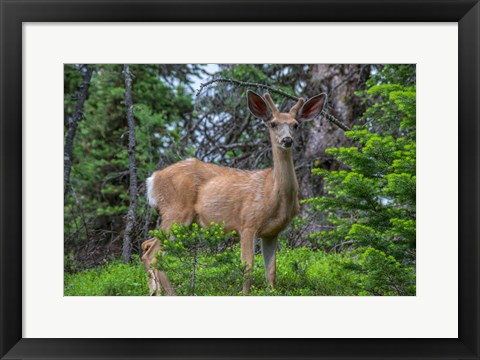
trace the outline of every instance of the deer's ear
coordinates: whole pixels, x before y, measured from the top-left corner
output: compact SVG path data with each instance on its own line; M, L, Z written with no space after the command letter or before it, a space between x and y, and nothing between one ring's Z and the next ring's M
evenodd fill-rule
M271 112L265 100L259 95L254 92L249 90L247 94L248 107L250 111L254 116L263 120L269 120L271 116Z
M298 113L298 120L309 121L314 119L319 116L325 104L327 96L324 92L311 98L304 104Z

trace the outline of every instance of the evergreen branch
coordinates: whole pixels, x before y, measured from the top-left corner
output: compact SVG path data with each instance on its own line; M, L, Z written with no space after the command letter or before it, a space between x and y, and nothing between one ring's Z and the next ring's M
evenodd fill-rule
M300 98L278 89L263 84L251 82L245 82L234 79L228 78L217 78L201 84L196 94L197 98L206 86L207 87L217 82L228 83L238 86L247 87L254 87L264 89L269 91L269 92L278 94L292 100L296 101ZM345 131L350 131L351 129L336 118L332 115L323 110L322 110L321 114L329 121Z

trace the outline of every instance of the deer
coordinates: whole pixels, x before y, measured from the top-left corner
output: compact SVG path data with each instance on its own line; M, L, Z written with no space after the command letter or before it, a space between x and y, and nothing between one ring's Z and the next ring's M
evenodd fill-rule
M261 239L261 250L263 257L266 280L269 286L274 287L276 275L276 253L278 236L288 225L300 209L298 197L298 184L294 166L292 148L299 123L312 120L321 114L326 100L326 93L314 96L305 102L303 98L299 99L288 113L282 113L278 110L269 93L265 93L263 97L250 90L247 93L247 103L249 111L266 125L269 132L272 149L273 168L259 170L244 170L207 163L194 158L183 160L153 173L146 181L147 197L150 205L157 208L161 217L160 229L167 232L174 223L190 226L194 222L202 226L207 226L212 223L223 223L226 232L234 231L240 236L241 261L245 269L243 287L243 293L248 295L252 282L251 273L253 269L256 238ZM148 282L151 295L159 295L162 287L168 296L176 294L166 273L154 268L157 254L162 251L160 241L153 237L142 244L143 254L142 259L149 278Z

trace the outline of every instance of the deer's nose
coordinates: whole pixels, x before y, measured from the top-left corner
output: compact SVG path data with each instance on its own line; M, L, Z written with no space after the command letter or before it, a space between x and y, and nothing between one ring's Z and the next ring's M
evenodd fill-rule
M290 137L286 137L284 138L283 138L281 142L283 146L287 147L291 147L293 143L293 139Z

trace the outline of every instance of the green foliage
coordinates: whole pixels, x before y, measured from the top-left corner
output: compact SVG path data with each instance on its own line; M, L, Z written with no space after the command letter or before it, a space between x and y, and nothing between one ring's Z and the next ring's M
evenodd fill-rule
M414 274L414 268L410 267L404 267L392 256L388 256L383 252L369 247L361 256L359 262L360 266L367 272L368 276L362 278L361 284L362 290L361 295L392 295L396 296L411 295L415 295Z
M277 253L277 282L274 290L267 285L264 276L263 260L260 254L256 255L250 296L316 296L415 295L415 286L411 282L414 271L411 267L404 267L392 257L379 250L368 248L364 251L358 251L343 253L326 252L307 248L294 248L284 247ZM161 242L164 250L157 255L157 268L166 271L178 295L231 295L242 296L242 289L244 268L241 264L239 245L231 242L234 233L225 233L222 224L212 224L208 227L173 225L171 232L152 231ZM144 296L148 295L147 276L141 261L136 257L129 265L119 261L106 262L104 266L71 274L65 274L65 296ZM354 232L369 237L369 230L358 226L353 226Z
M285 248L280 249L277 255L277 281L274 289L270 288L265 281L262 255L256 255L253 275L253 284L249 296L360 296L381 295L386 296L415 295L415 284L408 284L413 269L403 267L392 257L370 247L365 252L341 253L327 252L305 248ZM191 287L192 271L191 263L185 261L185 254L182 249L177 252L181 257L167 253L162 262L178 295L242 296L243 269L240 264L240 252L238 244L214 255L206 253L199 254L197 261L202 264L197 267L194 294ZM65 296L147 296L149 292L147 286L146 273L141 262L136 260L129 264L118 261L114 261L93 269L65 275Z
M348 170L330 171L315 168L313 172L323 177L327 184L326 189L328 196L317 197L306 200L317 211L328 214L329 222L336 227L336 231L327 230L311 235L318 245L323 241L325 246L330 247L349 239L357 245L366 246L374 244L380 249L388 253L398 250L398 247L411 247L414 236L416 203L415 149L415 143L411 140L389 136L383 137L365 130L357 130L346 134L357 141L361 147L329 149L329 153L341 160Z
M169 232L157 231L150 232L162 243L163 251L157 255L156 267L172 275L171 280L178 294L189 295L214 295L217 289L211 285L222 281L229 286L222 290L229 294L235 293L240 285L243 274L243 267L240 263L240 257L230 244L235 232L225 232L222 224L211 223L208 227L203 228L194 223L189 227L184 225L174 224Z
M147 278L147 274L144 269L143 264L136 256L130 265L119 261L106 262L104 266L80 272L73 274L65 273L64 278L64 296L143 296L148 294Z
M208 227L201 227L194 222L191 226L187 226L179 224L173 224L170 231L166 232L158 230L151 231L152 235L161 241L166 251L170 252L176 256L181 257L193 255L201 251L206 251L210 253L217 253L222 244L237 234L234 231L226 233L224 230L224 224L216 224L212 222Z
M220 77L227 77L237 79L248 79L252 82L264 83L268 83L270 80L264 72L256 66L252 64L234 64L227 67L217 74Z
M416 84L416 66L411 64L386 64L382 65L380 71L376 71L367 81L367 85L370 87L379 83L388 84L401 84L405 86L410 86Z
M371 131L385 135L403 136L409 138L415 138L416 116L416 84L415 86L416 74L415 65L385 65L381 70L370 78L367 82L368 90L357 92L369 106L362 117L366 128Z
M329 251L346 251L362 253L358 264L369 274L368 281L361 281L363 293L376 295L381 294L402 295L415 293L416 202L416 154L415 131L415 87L411 85L387 83L385 81L404 79L408 83L410 67L401 67L388 66L370 80L368 90L359 94L365 97L365 101L373 103L366 111L364 117L366 124L345 133L357 146L328 149L327 153L339 160L342 165L338 171L328 171L324 169L314 169L313 173L322 177L325 182L326 195L308 199L303 202L310 204L312 211L328 214L325 229L310 235L310 239L316 247ZM371 126L370 121L375 118L376 129Z

